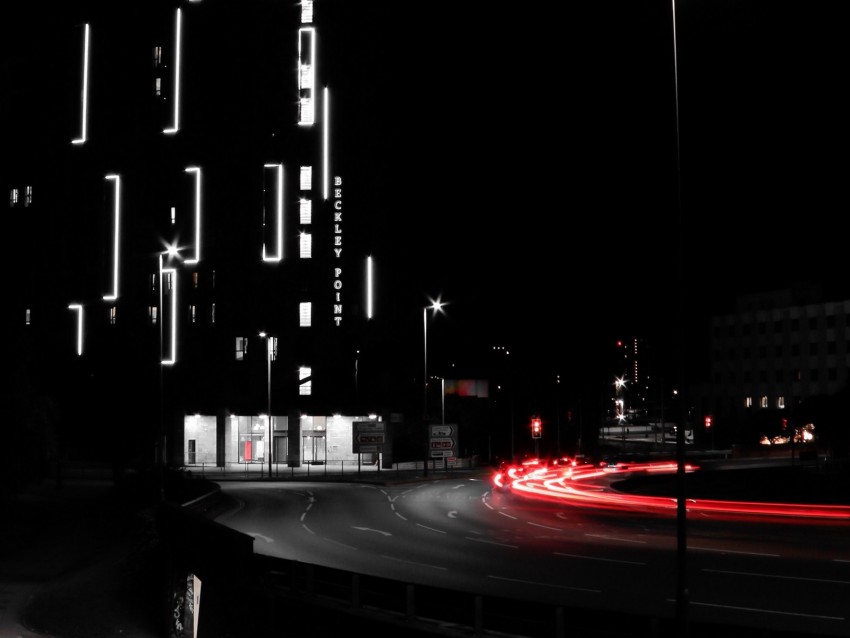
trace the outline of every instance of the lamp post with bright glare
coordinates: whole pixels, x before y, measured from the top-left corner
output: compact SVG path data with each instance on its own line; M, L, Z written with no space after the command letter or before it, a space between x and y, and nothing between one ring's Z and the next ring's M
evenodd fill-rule
M164 257L170 261L179 256L179 250L176 246L168 244L165 252L158 253L158 282L159 286L158 313L157 321L159 328L159 429L156 447L156 463L159 469L159 480L160 500L164 502L165 472L167 460L166 435L164 421L164 369L166 365L173 365L175 361L176 343L176 316L173 309L170 314L172 329L171 337L172 355L169 359L165 359L164 352L164 324L166 315L164 307L164 274L168 272L170 296L176 295L176 268L164 268Z
M429 442L430 437L427 429L429 424L428 405L428 388L429 384L428 373L428 357L427 338L428 316L428 310L433 310L434 314L441 311L446 304L437 300L432 302L430 306L426 306L423 310L423 324L424 368L423 401L423 417L426 428L425 438L426 454L424 462L424 474L427 475L427 466L430 455Z
M274 443L273 436L273 430L271 406L271 371L272 349L272 343L273 337L264 332L260 332L259 336L266 339L267 351L267 408L268 430L268 448L267 452L268 456L269 480L272 478L273 450Z

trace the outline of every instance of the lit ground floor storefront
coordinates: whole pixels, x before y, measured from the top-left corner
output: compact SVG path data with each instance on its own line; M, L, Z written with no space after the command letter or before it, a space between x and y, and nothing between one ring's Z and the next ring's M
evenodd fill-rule
M182 464L187 467L227 467L235 465L279 466L298 467L302 465L337 465L345 463L358 463L374 464L388 456L390 442L384 421L375 416L272 416L270 420L266 415L186 415L183 420L182 445Z

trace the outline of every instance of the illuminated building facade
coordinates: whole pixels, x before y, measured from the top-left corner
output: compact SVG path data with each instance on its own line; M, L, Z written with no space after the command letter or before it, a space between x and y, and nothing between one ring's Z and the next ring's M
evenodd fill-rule
M357 162L357 151L337 142L333 77L345 53L325 45L323 26L341 20L331 3L203 0L192 2L155 2L103 8L65 7L47 24L26 24L39 40L16 39L21 54L4 57L9 90L3 101L6 148L2 181L9 196L9 235L22 248L4 255L7 269L19 273L12 284L11 307L3 318L20 384L53 393L80 433L78 445L124 461L162 443L160 458L186 465L268 462L270 446L275 462L294 464L352 459L352 422L385 418L392 409L364 392L375 330L372 326L372 257L349 229L354 225L346 167Z

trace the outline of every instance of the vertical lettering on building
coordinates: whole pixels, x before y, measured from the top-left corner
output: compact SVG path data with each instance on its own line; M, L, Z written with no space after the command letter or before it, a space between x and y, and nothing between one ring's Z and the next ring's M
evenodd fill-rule
M333 247L334 261L338 260L333 269L333 320L336 326L341 326L343 309L342 290L343 285L342 252L343 228L342 211L342 178L336 175L333 182L334 186L333 193Z

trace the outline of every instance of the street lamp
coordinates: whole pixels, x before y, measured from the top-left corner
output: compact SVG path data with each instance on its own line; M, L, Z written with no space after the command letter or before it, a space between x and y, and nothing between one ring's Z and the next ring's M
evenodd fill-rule
M433 310L434 314L438 312L442 312L442 309L446 304L437 300L428 300L432 301L430 306L426 306L423 310L423 335L424 357L424 373L423 396L423 416L426 427L426 457L424 461L424 474L427 475L427 466L429 455L428 442L429 438L427 430L429 421L428 414L428 373L427 354L428 356L427 342L428 310Z
M271 405L271 367L272 353L273 349L272 344L273 337L264 332L260 332L259 336L266 339L267 349L267 403L268 425L268 456L269 478L272 479L273 447L274 443L273 436L273 431Z
M427 344L428 310L433 310L435 314L442 311L442 307L446 304L438 300L432 302L431 306L426 306L423 310L423 331L424 339L423 338L424 349L424 417L427 423L428 417L428 387L429 383L428 378L428 372L427 357L428 353Z
M618 419L621 429L621 439L624 446L625 444L626 421L625 410L625 405L622 396L622 391L626 384L624 377L616 377L614 383L617 396L616 402L618 413Z
M156 460L160 476L160 500L164 500L164 494L165 480L164 475L167 458L166 439L164 420L164 366L175 364L176 356L176 314L175 310L177 289L176 268L164 268L164 257L170 261L179 257L179 250L174 244L166 244L166 251L158 253L158 282L159 286L158 313L157 321L159 328L159 430L156 448L157 456ZM164 358L164 323L166 314L164 307L164 282L166 273L168 278L172 308L169 314L171 325L171 349L172 353L169 359Z

